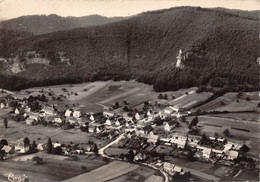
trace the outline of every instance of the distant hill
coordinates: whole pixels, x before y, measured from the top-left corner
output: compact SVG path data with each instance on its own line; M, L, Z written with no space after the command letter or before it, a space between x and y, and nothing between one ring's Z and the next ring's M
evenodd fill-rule
M50 65L37 64L25 65L26 69L12 76L6 74L4 69L0 70L3 76L0 87L16 90L32 86L82 82L83 81L133 79L154 85L155 91L175 90L195 86L227 88L234 90L258 90L258 65L256 61L259 54L259 45L258 32L259 24L256 12L236 11L221 9L207 9L196 7L179 7L170 9L143 13L137 16L121 21L94 27L81 28L31 37L9 43L5 51L5 56L13 57L18 56L23 60L29 51L35 51L39 57L50 59ZM175 68L176 58L180 48L183 52L184 69ZM61 59L61 54L66 55L66 65ZM12 83L7 85L8 81Z
M105 24L122 20L126 19L126 17L117 17L109 18L97 15L93 15L81 17L62 17L54 14L46 16L47 15L38 15L24 16L13 19L0 22L0 27L9 30L24 31L37 35L49 33L57 31L61 31L66 30L82 27L96 26Z

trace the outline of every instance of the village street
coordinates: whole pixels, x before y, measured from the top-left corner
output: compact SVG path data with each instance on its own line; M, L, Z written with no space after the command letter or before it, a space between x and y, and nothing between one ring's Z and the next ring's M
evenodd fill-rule
M112 159L116 159L111 157L110 157L105 154L104 152L107 148L116 143L118 143L118 141L120 141L123 137L125 133L122 133L118 138L105 146L100 149L99 150L99 154L103 157L109 158Z

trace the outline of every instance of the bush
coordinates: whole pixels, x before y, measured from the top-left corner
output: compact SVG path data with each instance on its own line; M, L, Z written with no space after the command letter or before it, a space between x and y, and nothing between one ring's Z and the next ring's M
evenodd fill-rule
M34 156L32 160L36 162L36 164L43 164L43 159L42 158L38 156Z

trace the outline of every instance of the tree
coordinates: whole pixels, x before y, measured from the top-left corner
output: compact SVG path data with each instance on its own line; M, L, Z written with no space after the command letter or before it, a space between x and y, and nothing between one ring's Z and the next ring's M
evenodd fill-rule
M120 106L118 102L115 102L115 106L114 104L115 108L119 108L119 106Z
M166 100L168 99L168 95L166 94L164 94L163 99Z
M24 143L24 147L28 147L30 145L30 141L28 137L25 137L23 141Z
M94 147L93 152L97 155L99 151L97 145L95 143Z
M4 119L4 124L5 128L8 128L8 121L6 117Z
M194 161L195 160L194 156L195 152L191 150L188 151L187 159L190 161Z
M247 145L244 144L240 149L240 151L245 152L249 152L250 149L249 149Z
M128 105L127 101L124 100L123 103L124 105Z
M47 147L46 145L47 153L52 153L52 149L53 147L52 142L50 137L47 142Z
M1 139L0 142L0 150L3 146L8 145L8 143L6 139Z
M190 130L193 126L196 126L198 122L198 117L196 116L197 117L193 118L189 126Z
M159 94L158 97L158 99L163 99L163 95L161 94Z
M37 145L35 141L33 141L31 148L32 150L36 150L37 149Z
M43 159L42 158L38 156L34 156L32 160L36 162L36 164L43 164Z
M133 162L135 156L133 151L131 150L129 150L129 151L126 157L128 158L126 159L130 162Z
M227 129L226 130L225 129L223 133L226 137L230 136L230 133L228 129Z
M58 155L62 153L62 148L59 146L55 148L53 148L52 152L53 154L57 154Z

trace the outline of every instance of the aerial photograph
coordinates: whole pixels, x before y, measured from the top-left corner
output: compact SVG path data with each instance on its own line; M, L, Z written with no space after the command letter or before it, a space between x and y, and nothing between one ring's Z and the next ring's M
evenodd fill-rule
M260 74L260 33L259 28L260 0L29 0L0 0L0 182L231 182L258 182L260 171L259 153L260 133Z

